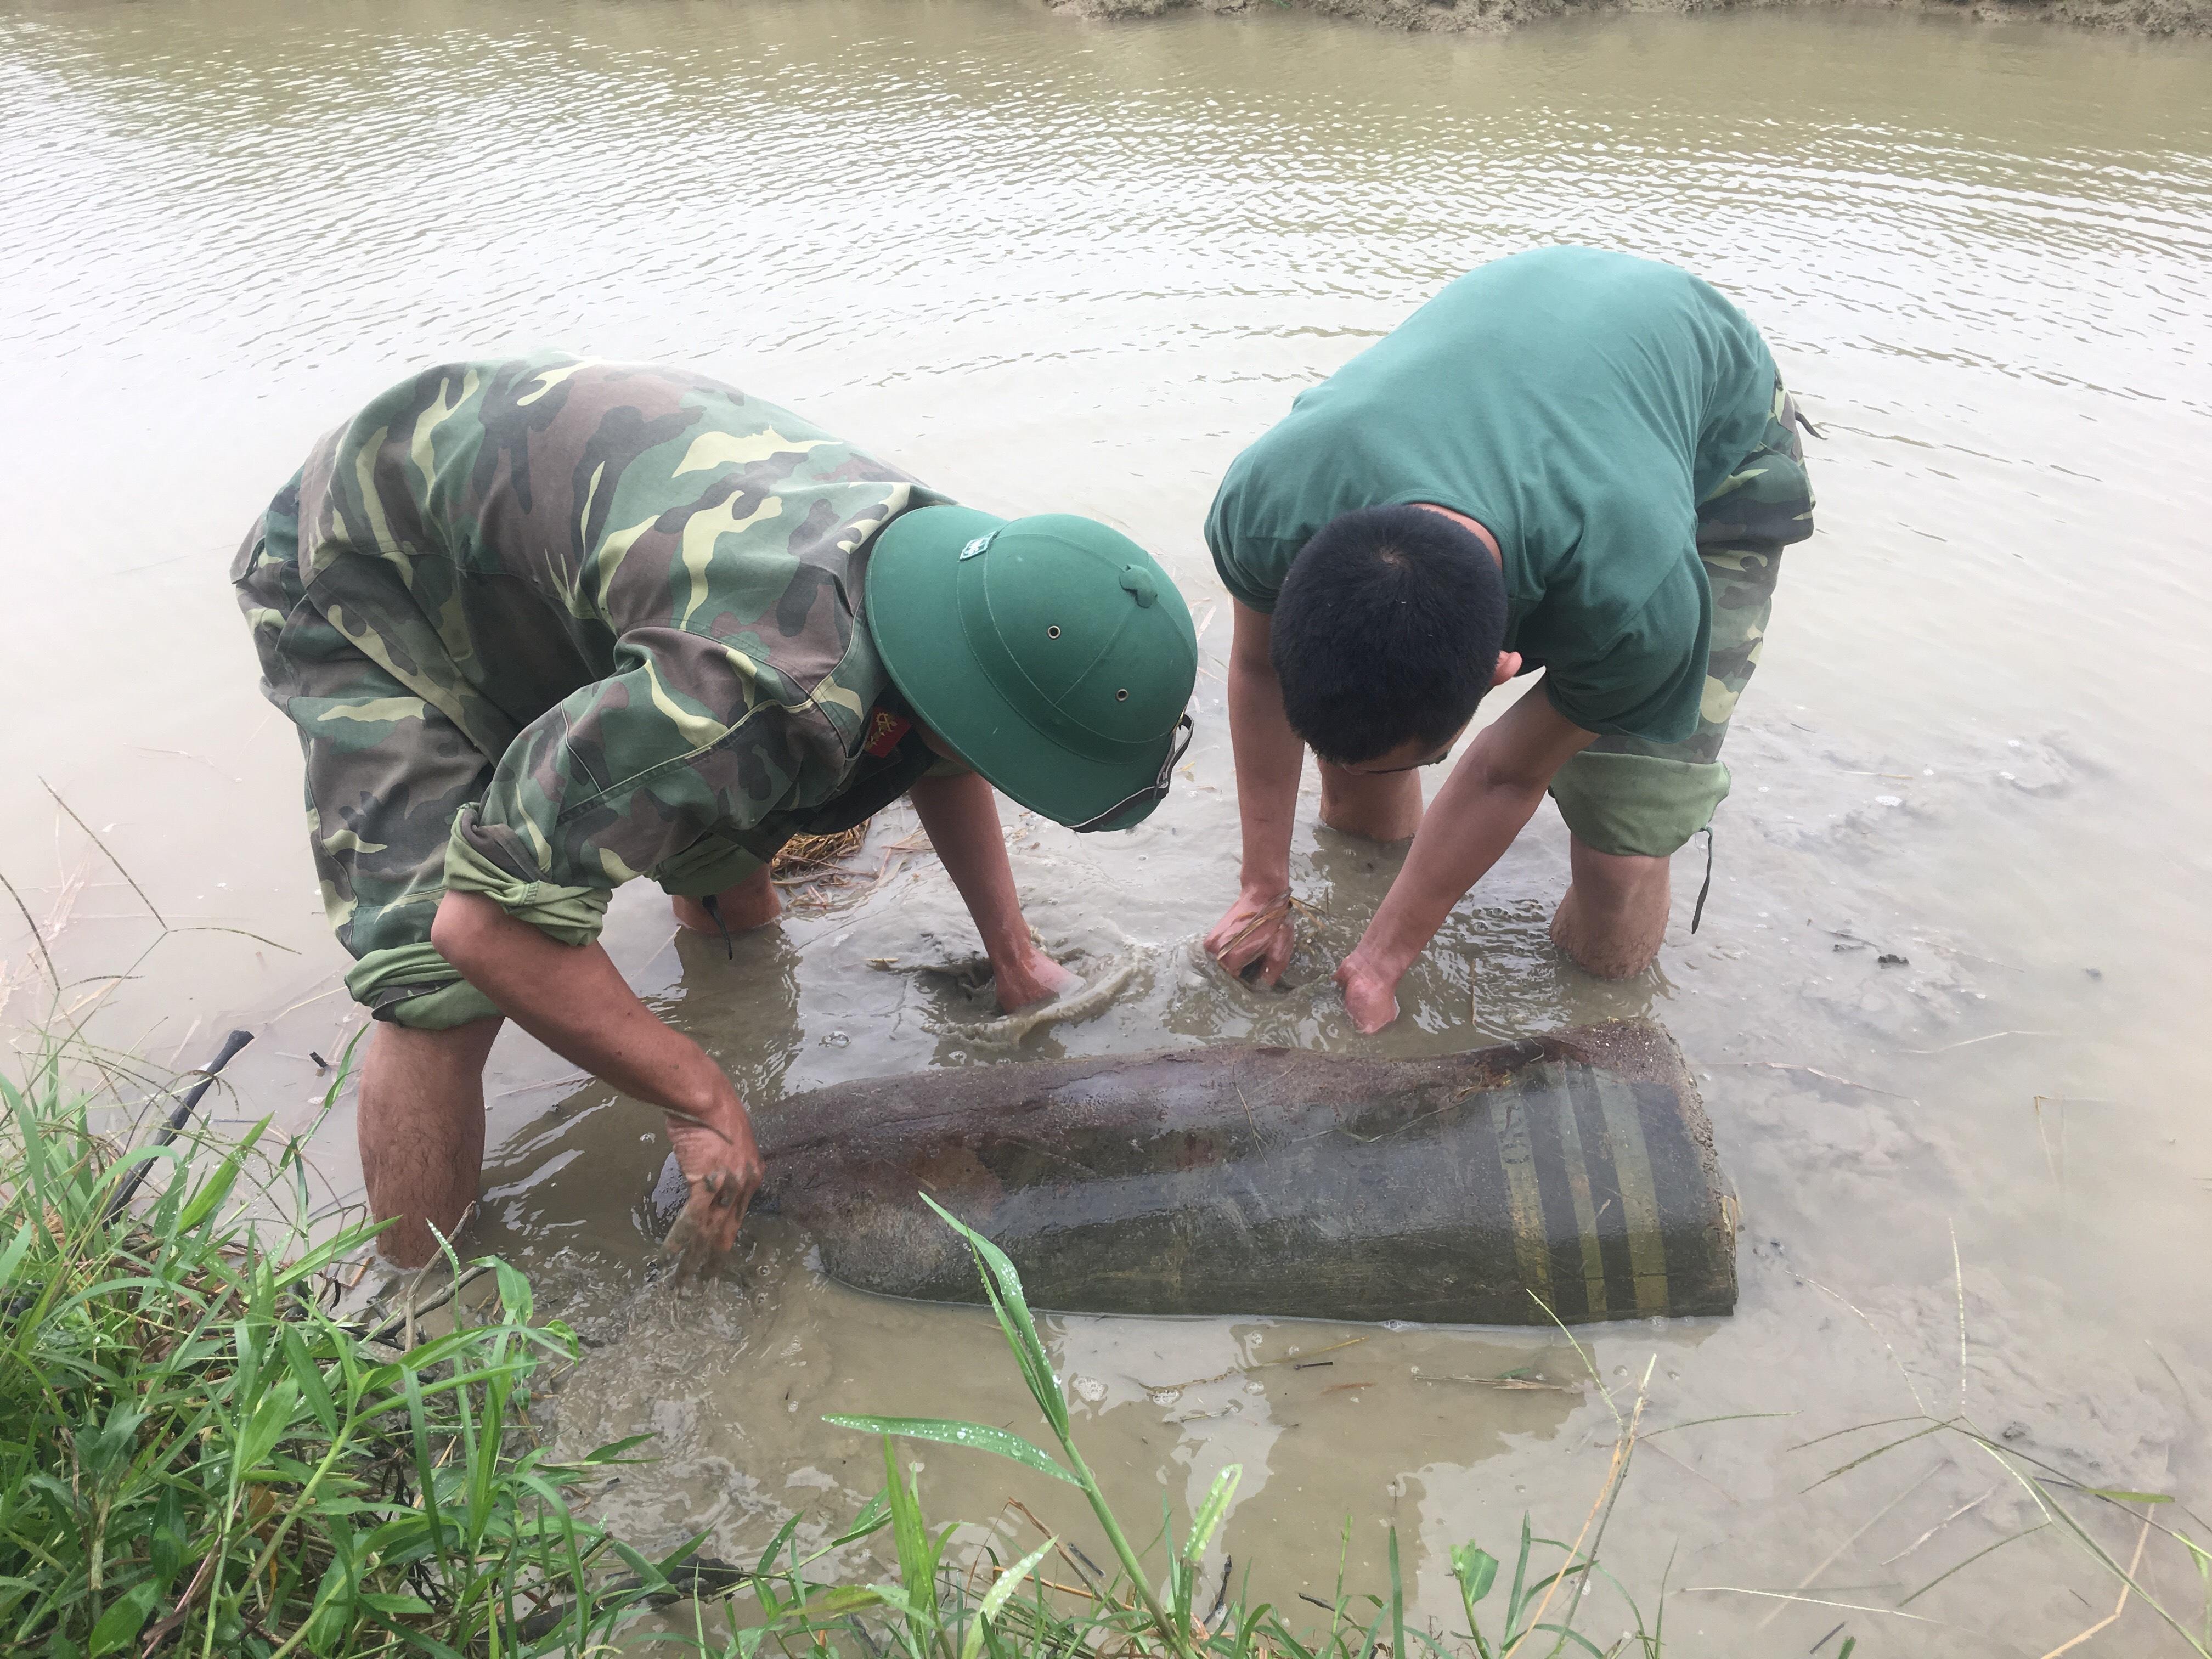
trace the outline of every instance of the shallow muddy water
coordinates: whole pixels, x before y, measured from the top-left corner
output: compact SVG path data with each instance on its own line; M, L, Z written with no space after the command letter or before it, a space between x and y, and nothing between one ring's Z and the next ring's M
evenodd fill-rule
M2205 1109L2208 522L2212 493L2212 49L1846 12L1579 22L1487 41L1396 38L1285 14L1097 27L988 3L205 4L19 6L0 19L0 341L10 593L0 865L49 927L73 1005L120 973L97 1030L189 1065L232 1023L259 1029L225 1115L307 1121L317 1070L352 1024L309 876L290 732L264 707L222 574L237 535L322 428L416 365L512 346L686 361L792 404L980 506L1098 513L1158 550L1210 623L1189 781L1141 831L1104 841L1020 822L1014 855L1033 922L1064 957L1129 984L1100 1015L994 1047L957 975L975 947L944 878L890 814L853 887L724 956L636 889L618 900L609 941L642 992L719 1055L758 1107L848 1077L1224 1039L1356 1045L1326 976L1389 880L1392 853L1302 829L1298 890L1322 911L1284 993L1224 982L1188 951L1233 891L1235 833L1218 663L1229 629L1197 529L1222 466L1310 384L1472 263L1543 240L1585 240L1681 261L1723 286L1760 322L1813 421L1821 534L1789 556L1765 659L1738 716L1705 923L1687 932L1703 851L1678 860L1676 925L1657 973L1608 988L1565 969L1545 939L1566 841L1548 808L1437 939L1380 1049L1431 1054L1620 1012L1662 1019L1698 1071L1746 1220L1735 1318L1589 1332L1597 1374L1625 1406L1650 1364L1646 1427L1749 1413L1648 1441L1607 1534L1608 1564L1650 1605L1671 1558L1667 1626L1692 1653L1802 1653L1842 1620L1866 1653L2039 1654L2110 1612L2115 1589L2055 1528L1966 1567L1898 1616L1757 1598L1713 1585L1883 1608L2038 1517L2022 1492L1963 1440L1930 1436L1806 1490L1881 1436L1803 1443L1874 1419L1958 1413L2091 1485L2172 1493L2206 1513L2212 1392L2212 1121ZM872 1300L823 1281L789 1231L762 1222L729 1280L681 1297L648 1281L646 1198L662 1158L653 1122L512 1032L495 1053L483 1244L518 1259L596 1344L556 1407L575 1443L653 1428L669 1457L605 1499L641 1543L705 1527L735 1557L798 1509L834 1522L880 1484L875 1448L817 1421L837 1409L1034 1421L981 1315ZM1184 1509L1227 1462L1245 1470L1228 1545L1257 1595L1330 1594L1347 1513L1351 1582L1379 1587L1387 1522L1398 1527L1422 1615L1452 1621L1449 1546L1575 1532L1606 1474L1613 1422L1573 1349L1544 1333L1065 1318L1049 1323L1091 1455L1131 1516ZM924 1484L933 1510L987 1522L1012 1492L1091 1546L1083 1523L994 1462L933 1451ZM172 926L248 929L167 936L33 781L43 776L103 835ZM10 933L7 1020L37 1012L31 957ZM358 1188L343 1109L320 1161L337 1194ZM2172 1643L2138 1603L2109 1651ZM2157 1548L2148 1583L2179 1609L2193 1594ZM2106 1512L2096 1535L2124 1555L2135 1526ZM1525 1366L1558 1389L1484 1387Z

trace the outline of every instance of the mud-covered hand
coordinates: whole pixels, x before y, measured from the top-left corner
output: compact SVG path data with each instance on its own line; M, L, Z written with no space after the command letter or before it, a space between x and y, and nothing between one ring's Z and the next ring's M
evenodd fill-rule
M665 1248L688 1275L718 1262L732 1247L745 1212L763 1177L763 1165L748 1115L732 1093L725 1106L708 1116L671 1112L666 1118L672 1151L690 1190L689 1200L668 1235Z
M1347 1010L1362 1035L1373 1035L1395 1021L1400 1012L1395 994L1399 975L1387 973L1368 963L1356 951L1340 965L1334 977L1343 994Z
M1261 965L1256 981L1267 986L1277 982L1288 967L1296 942L1291 898L1287 890L1267 892L1246 889L1203 941L1208 955L1227 972L1240 975L1255 963Z
M1006 961L994 961L995 996L1002 1012L1008 1013L1054 999L1080 983L1079 977L1052 959L1042 949L1030 945L1012 953Z
M1076 976L1051 959L1038 946L1021 912L994 789L972 771L918 779L908 793L933 847L970 912L991 963L1000 1007L1006 1013L1054 998L1079 982Z

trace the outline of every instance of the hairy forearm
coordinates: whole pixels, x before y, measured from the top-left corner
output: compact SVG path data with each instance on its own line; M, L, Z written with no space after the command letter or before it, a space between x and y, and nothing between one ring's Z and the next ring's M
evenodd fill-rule
M916 780L908 793L936 854L970 912L988 954L995 963L1024 951L1030 943L1012 872L993 786L975 773L965 773Z
M734 1090L719 1066L695 1044L664 1024L640 1002L599 944L579 947L560 944L480 894L450 892L441 902L431 940L447 960L505 1013L551 1049L630 1097L678 1114L709 1118L735 1098Z
M1353 954L1392 981L1402 975L1460 901L1492 866L1528 821L1545 796L1545 781L1494 774L1484 765L1480 738L1428 807L1405 863Z
M1242 834L1242 885L1273 895L1288 888L1289 856L1305 747L1285 717L1280 685L1270 665L1231 659L1227 674L1227 695Z

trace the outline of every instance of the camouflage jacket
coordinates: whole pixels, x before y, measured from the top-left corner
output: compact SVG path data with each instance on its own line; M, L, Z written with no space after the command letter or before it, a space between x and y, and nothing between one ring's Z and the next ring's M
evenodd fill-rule
M728 843L766 858L793 832L834 826L857 793L872 806L894 797L931 762L915 738L872 718L896 697L858 614L867 542L893 514L942 499L789 412L682 371L540 356L434 368L388 391L319 446L298 479L298 571L313 610L495 763L488 789L453 824L444 877L450 886L485 891L543 926L560 920L564 896L583 897L590 925L555 931L587 938L613 885Z

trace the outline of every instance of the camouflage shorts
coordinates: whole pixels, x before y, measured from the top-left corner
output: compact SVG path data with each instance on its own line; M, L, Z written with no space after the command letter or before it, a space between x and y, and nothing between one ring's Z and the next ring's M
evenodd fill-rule
M1735 707L1758 664L1784 546L1811 536L1814 502L1799 432L1803 418L1779 382L1763 441L1699 507L1697 541L1711 593L1711 617L1707 675L1697 732L1678 743L1662 744L1623 736L1603 736L1560 768L1550 792L1575 838L1602 853L1661 857L1673 854L1705 826L1730 788L1729 772L1718 758Z

